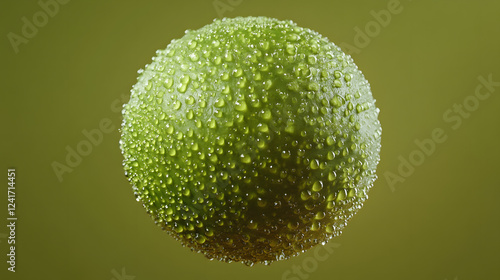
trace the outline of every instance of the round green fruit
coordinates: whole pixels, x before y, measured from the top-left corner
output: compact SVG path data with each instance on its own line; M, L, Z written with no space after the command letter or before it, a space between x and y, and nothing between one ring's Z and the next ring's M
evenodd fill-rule
M138 82L133 86L129 103L124 106L120 145L124 158L124 168L137 198L159 226L184 245L212 259L241 262L246 264L265 263L288 258L339 235L350 219L361 207L376 177L375 172L379 159L381 132L377 109L367 81L349 56L318 33L298 26L292 22L260 17L217 20L199 30L189 31L180 39L174 40L163 50L159 50L151 63L139 72Z

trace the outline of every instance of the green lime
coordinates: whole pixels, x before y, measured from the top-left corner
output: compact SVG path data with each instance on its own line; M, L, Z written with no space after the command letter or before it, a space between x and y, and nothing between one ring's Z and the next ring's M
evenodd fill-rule
M139 72L138 81L133 87L129 103L124 106L120 145L124 158L124 168L137 198L158 225L184 245L213 259L241 262L246 264L265 263L288 258L339 235L349 220L361 207L376 177L375 173L379 158L381 131L377 109L367 81L349 56L318 33L298 26L292 22L262 17L217 20L199 30L189 31L180 39L174 40L163 50L159 50L151 63Z

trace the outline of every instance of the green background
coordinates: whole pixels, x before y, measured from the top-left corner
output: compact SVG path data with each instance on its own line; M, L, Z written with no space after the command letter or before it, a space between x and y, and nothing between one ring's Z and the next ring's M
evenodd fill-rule
M15 51L8 34L22 35L23 16L33 23L33 16L43 8L35 1L3 1L0 5L1 152L0 227L0 279L7 279L291 279L500 279L500 202L499 156L500 87L495 87L489 97L474 104L473 96L480 76L500 82L499 2L491 1L400 1L399 13L393 13L386 27L376 23L373 13L387 9L389 1L301 1L229 0L207 1L73 1L59 5L59 10ZM114 106L126 102L138 70L151 61L156 49L164 48L172 39L181 37L186 29L197 29L221 16L229 17L258 15L294 20L298 25L316 30L337 44L343 43L361 47L352 56L371 84L378 105L383 129L381 161L378 170L379 177L364 208L354 217L341 236L331 241L337 246L331 254L312 250L288 260L254 267L210 261L183 247L154 224L134 198L132 190L124 175L118 143L121 116ZM99 123L108 118L113 127L82 161L59 181L51 165L55 162L65 164L68 146L74 149L84 140L83 130L99 129ZM17 168L17 273L7 272L7 170L10 166ZM446 139L420 161L411 174L399 174L398 167L404 159L419 155L415 141L429 138L436 127L444 131ZM453 122L445 120L442 115L465 100L476 107L462 117L452 111ZM355 35L369 26L369 44L360 45ZM387 180L388 173L400 178ZM458 117L463 122L454 130ZM294 272L294 267L302 271L301 275Z

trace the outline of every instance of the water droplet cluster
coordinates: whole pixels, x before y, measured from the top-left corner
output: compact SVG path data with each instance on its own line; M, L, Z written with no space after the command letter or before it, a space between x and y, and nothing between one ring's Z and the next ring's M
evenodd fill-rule
M132 90L130 102L124 106L120 146L124 156L124 169L133 187L136 196L156 223L184 245L213 259L242 262L249 265L286 259L340 234L348 221L361 207L376 177L375 172L379 159L381 128L369 84L348 55L344 54L338 47L314 31L299 27L292 22L259 17L218 20L196 31L187 31L184 37L172 41L166 49L158 51L152 62L142 71Z

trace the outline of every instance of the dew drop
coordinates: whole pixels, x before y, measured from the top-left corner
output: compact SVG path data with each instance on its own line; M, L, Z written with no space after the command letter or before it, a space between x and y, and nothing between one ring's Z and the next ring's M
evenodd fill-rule
M289 222L287 225L288 228L292 230L294 230L298 228L299 224L298 222Z
M237 77L241 77L243 74L243 70L241 68L237 68L234 73L234 76Z
M315 217L316 220L320 220L324 218L325 217L325 213L323 212L317 212L315 216Z
M241 154L240 157L241 162L244 163L248 164L251 163L251 158L250 156L245 154Z
M190 105L194 104L195 100L196 99L192 96L190 96L186 98L186 104Z
M263 200L260 198L258 198L257 201L257 205L262 208L266 206L267 205L267 201Z
M217 126L216 122L213 118L209 123L209 128L215 129Z
M299 38L300 37L296 34L291 34L287 35L286 39L289 41L297 41Z
M196 239L197 243L200 244L204 244L206 240L206 237L202 235L198 235L198 237Z
M272 114L270 110L268 109L267 109L263 111L262 118L265 120L270 120L272 118Z
M285 131L291 134L293 134L295 131L295 127L293 122L292 121L288 121L287 124L286 129L285 127Z
M168 134L172 134L174 131L174 127L169 125L167 125L166 130L166 131Z
M191 49L193 49L197 46L197 42L194 40L190 40L188 43L188 47Z
M175 156L176 154L176 149L175 148L171 148L170 150L169 148L169 155L171 156Z
M332 105L338 108L342 106L343 102L341 98L337 95L332 98L331 103Z
M287 159L290 158L291 154L291 152L289 151L283 151L281 152L281 156L283 159Z
M335 153L333 151L329 151L327 154L327 159L329 160L333 160L335 157Z
M233 56L231 52L227 51L224 56L225 60L229 62L233 60Z
M238 111L242 112L246 112L248 109L247 105L245 101L240 101L242 102L237 102L235 108Z
M314 170L319 168L319 161L316 159L312 160L311 160L310 164L310 168Z
M337 80L338 79L340 78L342 74L339 70L335 70L334 72L334 76Z
M314 55L309 55L307 59L308 63L311 64L316 64L317 60L316 56Z
M306 191L302 191L300 194L301 200L305 200L304 201L309 199L310 197L309 193Z
M311 228L310 226L311 231L315 231L319 230L319 223L316 221L314 221L311 226Z
M246 77L242 77L237 83L237 87L240 88L244 88L246 85L247 81Z
M166 88L168 89L171 88L172 84L173 86L173 79L171 78L167 78L165 79L165 83L164 83Z
M355 108L354 107L353 105L350 101L347 106L347 108L350 112L351 111Z
M183 137L184 136L182 132L178 132L176 136L177 140L181 140Z
M330 224L326 226L325 229L326 232L331 234L332 232L333 234L334 229L332 225Z
M263 50L268 50L270 46L270 45L269 41L263 41L265 42L261 42L260 45L261 46Z
M252 220L250 220L248 225L246 226L250 229L257 229L258 224L256 224L258 223Z
M260 132L265 132L266 134L269 130L269 129L267 124L259 124L258 123L257 128Z
M224 99L220 98L214 103L214 105L215 107L220 108L225 106L225 102Z
M198 143L194 143L191 147L192 150L194 151L198 151L199 150L199 146Z
M262 78L262 76L260 72L261 71L257 71L254 75L253 73L253 79L256 81L260 81Z
M323 182L321 181L316 181L313 183L312 190L316 192L317 192L321 190L322 190L323 186Z
M217 155L213 154L209 157L209 159L212 163L216 163L218 160L218 159Z
M178 233L182 233L184 230L183 226L178 224L175 226L174 225L174 230Z
M267 90L268 90L272 87L273 83L271 80L267 80L264 85L264 89Z
M318 91L319 89L319 85L317 83L313 82L312 82L308 84L308 89L312 91Z
M180 109L181 105L181 104L177 99L175 102L174 100L173 106L174 110L176 110Z
M190 60L193 62L195 62L199 60L199 55L196 53L191 53L189 56Z
M346 194L344 190L343 190L339 191L339 192L336 199L337 202L344 200L346 198Z

